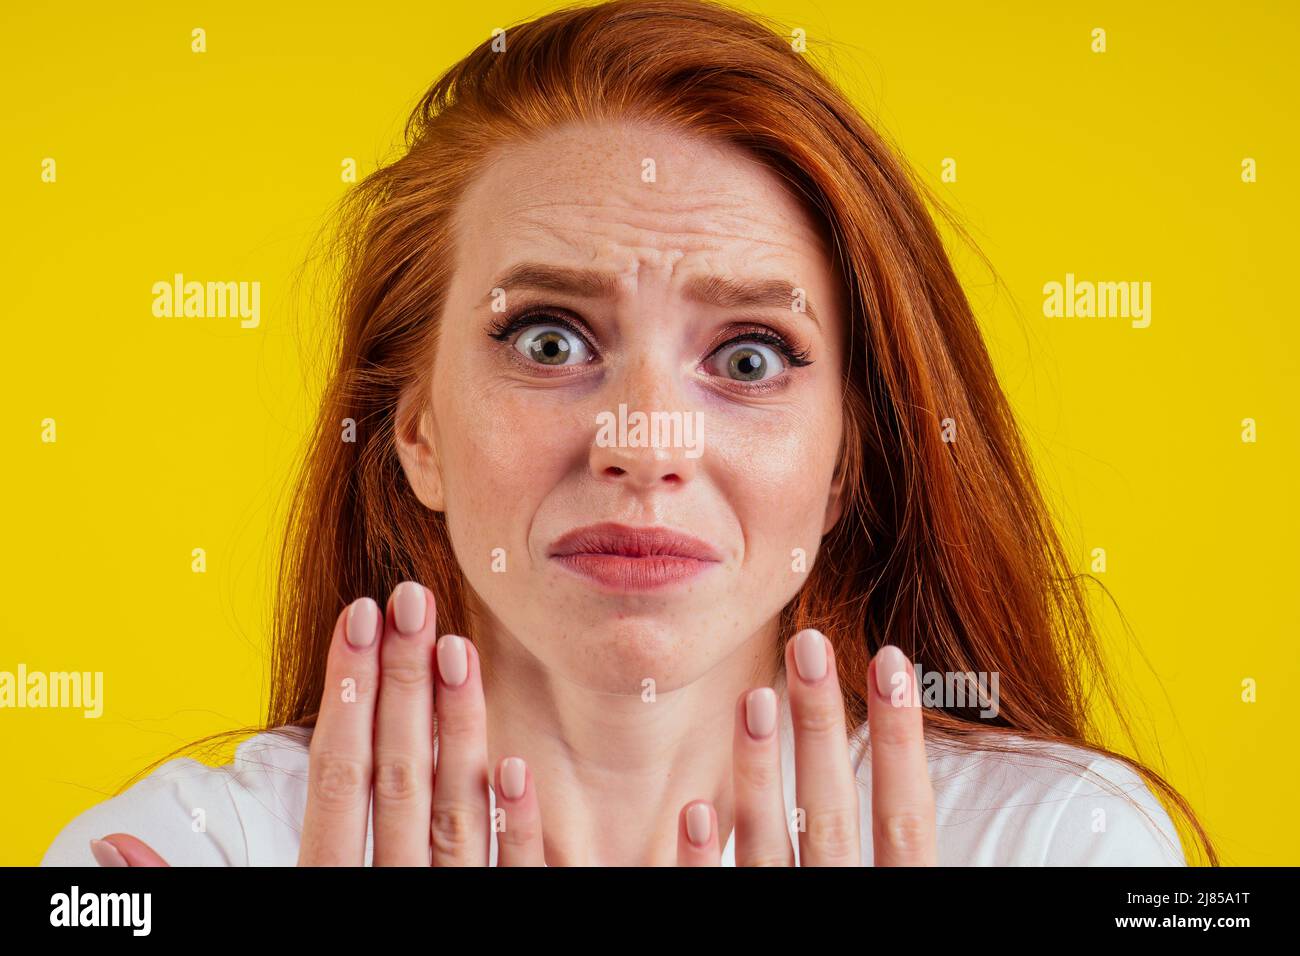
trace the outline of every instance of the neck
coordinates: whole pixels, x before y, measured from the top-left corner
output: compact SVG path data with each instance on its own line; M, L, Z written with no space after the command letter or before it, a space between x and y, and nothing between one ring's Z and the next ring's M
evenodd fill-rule
M482 661L491 769L505 756L521 756L530 766L540 803L546 861L553 866L671 866L676 864L678 817L685 803L702 798L713 803L718 816L720 849L726 845L733 823L732 777L736 703L742 691L777 684L779 669L776 620L763 627L710 670L680 687L622 694L588 688L549 669L494 618L475 631Z

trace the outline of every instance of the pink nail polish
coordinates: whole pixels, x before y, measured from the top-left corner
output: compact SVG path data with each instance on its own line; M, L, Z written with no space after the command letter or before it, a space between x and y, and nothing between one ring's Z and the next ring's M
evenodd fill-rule
M377 603L369 597L363 597L353 602L348 609L345 625L345 636L351 646L359 648L370 646L375 640L378 630L380 615Z
M745 707L746 726L750 735L756 739L766 739L775 731L777 712L775 691L770 688L760 688L752 691L746 696Z
M708 805L704 803L695 803L688 808L686 816L687 834L691 843L698 847L703 847L708 844L711 831L711 815Z
M520 758L512 757L503 761L501 775L503 796L510 800L516 800L523 796L526 784L526 769L524 761Z
M90 844L92 854L101 867L129 867L127 861L118 849L112 844L103 840L91 839Z
M900 703L905 704L909 702L905 676L900 680L897 675L905 675L907 670L907 659L896 645L884 645L876 655L876 678L877 690L882 697L892 700L897 688Z
M426 603L424 590L417 582L406 581L399 584L393 593L394 620L399 632L407 636L415 634L423 627L425 619Z
M467 651L464 638L451 634L441 636L437 645L437 659L439 673L444 683L452 687L458 687L464 683L468 674L468 664Z
M825 639L817 630L806 629L799 633L795 639L795 662L800 677L806 682L816 682L825 676L827 668L827 660Z

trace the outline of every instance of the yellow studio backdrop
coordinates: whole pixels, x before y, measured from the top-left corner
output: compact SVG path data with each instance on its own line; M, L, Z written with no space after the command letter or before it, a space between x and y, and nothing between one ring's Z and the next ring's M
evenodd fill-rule
M0 708L2 864L35 864L61 827L153 759L190 740L259 720L265 694L272 576L288 488L320 385L311 343L324 317L292 283L354 160L358 179L396 155L406 113L439 73L493 31L552 8L548 3L215 3L4 5L0 70L6 92L0 158L4 351L0 421L5 505L0 670L102 674L102 714L67 708ZM1300 678L1297 604L1297 342L1295 296L1297 5L1290 3L825 3L748 3L795 29L968 227L997 274L945 230L1006 388L1019 414L1081 573L1093 573L1119 606L1090 584L1107 648L1148 756L1191 801L1230 864L1300 864L1300 834L1293 817L1300 767L1290 719ZM156 318L153 285L188 280L257 284L257 318ZM1052 315L1048 284L1134 283L1129 315Z

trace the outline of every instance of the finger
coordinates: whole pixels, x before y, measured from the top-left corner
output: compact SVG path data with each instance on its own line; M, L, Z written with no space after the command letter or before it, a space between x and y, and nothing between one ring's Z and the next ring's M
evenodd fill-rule
M507 757L497 765L495 786L497 819L493 821L498 843L498 866L507 867L544 866L545 862L539 803L529 769L521 757Z
M804 629L786 644L787 683L795 741L796 803L805 813L799 832L801 866L858 866L862 865L856 778L851 764L842 696L836 670L836 661L829 639L814 629Z
M741 695L737 703L734 740L735 866L794 866L794 855L786 820L779 737L777 730L780 703L773 688L758 688Z
M351 603L337 618L327 660L324 693L309 748L308 789L298 860L299 866L360 866L364 864L371 795L373 722L377 696L381 611L373 598L363 597Z
M90 840L91 852L101 867L169 867L168 863L150 847L142 841L128 834L115 833L98 840Z
M434 866L487 866L490 852L488 780L489 776L486 737L486 716L478 654L472 643L461 636L451 634L442 636L437 645L437 691L436 696L438 749L431 825L426 818L426 828L431 831Z
M713 806L706 801L694 801L684 806L679 815L677 865L689 867L719 866L721 854L719 846L717 817Z
M374 866L428 866L430 862L429 831L434 766L433 747L433 685L432 652L436 637L436 610L432 593L416 581L402 581L394 590L388 603L379 660L380 677L374 739Z
M868 711L872 780L872 822L874 862L876 866L904 866L931 865L937 864L935 802L926 759L922 708L914 673L904 653L894 645L885 645L871 660L868 677L873 689Z

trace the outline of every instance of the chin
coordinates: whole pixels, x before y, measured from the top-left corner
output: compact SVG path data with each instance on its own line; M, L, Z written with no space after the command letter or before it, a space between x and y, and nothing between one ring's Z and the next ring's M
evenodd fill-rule
M693 628L678 628L661 619L625 617L618 619L589 623L580 630L569 630L565 652L570 659L569 669L575 680L592 689L615 694L641 695L652 680L655 694L661 694L689 684L714 665L720 657L717 635L696 634Z

